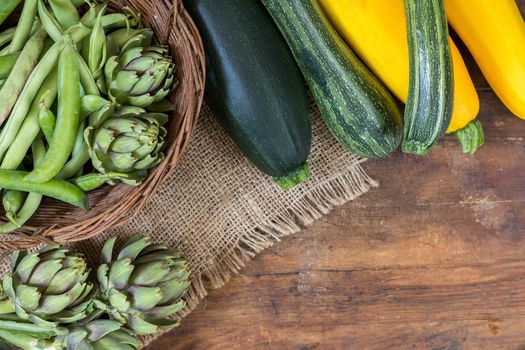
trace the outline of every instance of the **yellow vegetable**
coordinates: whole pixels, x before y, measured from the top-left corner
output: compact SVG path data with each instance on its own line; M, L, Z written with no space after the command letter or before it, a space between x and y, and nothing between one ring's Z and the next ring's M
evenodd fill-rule
M515 0L446 0L447 17L450 23L466 45L472 54L485 77L502 102L518 117L525 119L525 24Z
M321 5L338 31L367 65L402 102L406 103L409 83L409 60L405 13L403 0L320 0ZM454 109L451 122L447 132L453 132L463 128L479 114L479 98L464 62L455 44L450 39L454 70Z

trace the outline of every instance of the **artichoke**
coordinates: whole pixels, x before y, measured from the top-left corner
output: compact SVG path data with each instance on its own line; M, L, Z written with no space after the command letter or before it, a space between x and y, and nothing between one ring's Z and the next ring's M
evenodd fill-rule
M45 338L38 333L30 332L23 332L10 330L0 329L0 338L22 349L27 350L43 349L48 350L135 350L139 348L140 344L139 340L132 335L131 331L127 330L117 321L100 319L81 324L77 324L66 330L66 333L57 336Z
M189 274L186 262L177 250L169 249L164 244L151 244L148 239L140 235L135 235L127 241L117 255L113 256L115 238L108 241L105 245L102 252L102 263L97 270L97 276L100 287L99 307L104 307L111 318L124 324L138 335L152 334L162 329L171 329L177 325L177 321L168 319L185 306L185 302L181 299L189 287Z
M112 320L98 319L90 322L84 325L79 325L72 327L67 335L63 336L57 337L54 348L68 350L134 350L139 348L140 342L134 337L130 331L126 329L117 321Z
M157 102L161 101L170 93L177 82L174 74L175 70L175 65L169 55L168 48L159 46L135 47L137 40L142 40L140 34L130 38L131 42L124 45L119 56L111 56L106 63L105 68L106 85L107 91L112 100L120 104L129 105L146 108Z
M11 308L21 320L26 320L40 326L54 328L60 324L69 324L85 318L91 311L92 305L91 293L93 289L93 285L87 281L89 273L85 259L81 254L70 252L59 245L50 245L33 254L26 251L15 251L11 257L11 264L12 272L4 277L2 281L3 288L8 300L2 301L2 313L6 313L6 303L9 303Z
M167 131L163 126L167 121L168 115L159 113L147 113L143 108L126 106L120 109L107 119L99 121L96 125L86 128L84 136L87 143L94 168L101 173L106 174L110 172L130 174L135 174L140 178L144 176L147 170L159 164L164 158L163 150ZM123 177L122 181L131 185L137 185L138 181L130 181Z

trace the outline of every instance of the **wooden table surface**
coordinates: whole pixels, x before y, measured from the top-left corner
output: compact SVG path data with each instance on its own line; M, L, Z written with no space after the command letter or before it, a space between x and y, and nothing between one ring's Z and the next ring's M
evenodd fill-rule
M525 122L510 114L490 89L475 65L469 64L481 101L481 118L486 134L486 145L474 155L463 155L453 137L447 137L424 159L399 153L387 160L367 162L364 168L382 185L362 197L336 210L303 232L290 237L258 256L223 288L212 292L196 311L186 318L179 329L155 342L150 348L170 350L251 349L501 349L525 350ZM525 0L520 2L525 10Z

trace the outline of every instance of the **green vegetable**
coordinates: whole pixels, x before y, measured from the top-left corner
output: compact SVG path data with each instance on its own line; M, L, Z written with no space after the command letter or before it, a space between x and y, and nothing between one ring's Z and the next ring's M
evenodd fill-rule
M44 41L47 35L43 29L40 29L27 43L24 47L10 74L0 92L1 99L0 100L0 125L7 119L25 86L37 62L43 47Z
M285 42L264 7L256 0L187 0L185 6L195 21L202 36L206 52L208 78L206 84L206 102L239 148L248 159L262 171L276 178L284 178L277 181L289 188L306 180L307 176L306 161L310 151L311 141L311 130L307 96L301 75Z
M32 321L35 325L55 329L60 323L65 324L77 322L87 316L88 309L91 305L90 294L94 286L88 281L89 271L83 255L69 251L59 245L49 245L34 253L30 253L26 251L15 251L11 256L11 263L12 269L11 273L3 277L2 286L14 311L20 319Z
M12 53L14 54L3 55L5 56L0 56L0 79L3 80L7 78L9 78L8 77L15 66L20 54L18 53Z
M90 95L86 95L81 98L80 116L82 120L88 116L92 113L101 109L111 103L102 97Z
M43 0L38 0L38 15L42 22L42 26L44 27L46 31L49 35L55 42L60 41L63 35L63 30L60 25L57 21L51 14L48 10Z
M63 336L59 336L55 342L55 349L68 350L132 350L138 349L141 345L140 341L133 336L130 331L124 328L119 322L111 320L102 319L79 325L77 325L70 330L69 334Z
M18 52L22 50L31 34L31 31L35 21L37 9L37 0L25 0L23 8L12 40L7 53L13 53ZM7 0L8 3L13 0ZM3 3L6 0L2 0Z
M110 172L106 174L99 173L98 172L84 175L71 180L69 181L84 191L87 192L97 189L107 183L110 183L114 181L122 181L131 186L136 186L141 183L142 178L132 173L118 173Z
M28 194L22 206L18 211L16 217L10 222L0 226L0 234L11 233L23 225L32 217L39 207L43 196L39 193L32 192ZM46 150L43 142L41 138L38 138L33 142L32 147L33 163L35 167L42 163Z
M5 126L0 133L0 159L3 159L5 153L11 145L16 137L21 126L43 82L56 65L64 42L61 41L54 44L46 53L42 58L29 77L25 86L13 109ZM71 31L70 35L73 42L77 42L81 40L85 37L90 34L90 29L80 25ZM31 144L32 140L28 143ZM38 109L38 100L37 107Z
M40 102L43 102L47 105L52 105L56 98L57 92L57 70L53 69L40 88L18 133L9 148L0 166L1 169L11 170L15 170L21 165L25 155L38 135L40 131L39 119L38 118L40 110Z
M141 344L139 340L134 337L131 332L116 321L103 319L76 324L69 329L63 334L53 337L53 332L19 332L0 330L0 337L12 344L24 350L46 349L47 350L137 350Z
M129 47L133 42L133 47L144 47L151 46L154 34L152 30L148 28L135 29L129 28L125 28L114 31L108 35L108 40L112 42L117 48L119 52L127 42Z
M23 192L11 190L5 190L2 197L2 202L3 206L6 216L10 223L17 227L21 227L17 220L17 216L23 205L27 194Z
M345 43L330 24L316 0L261 0L274 19L288 43L310 87L328 127L337 140L358 155L374 158L387 156L396 150L401 140L402 126L401 114L395 101L388 91L358 58Z
M48 181L57 175L66 163L72 151L80 121L80 82L78 60L74 48L71 43L66 42L60 56L58 71L58 110L55 131L53 137L45 157L41 165L37 167L26 177L26 181L40 183Z
M113 172L134 174L138 176L145 176L145 171L159 164L164 158L163 150L167 133L163 126L168 120L168 115L157 113L147 113L143 108L127 106L122 108L107 120L89 124L99 126L89 126L85 131L85 140L88 145L90 154L94 168L101 173Z
M67 334L67 329L60 327L56 327L53 329L49 329L49 327L36 325L32 323L21 320L17 318L18 319L0 320L0 338L1 338L16 346L20 347L25 350L33 350L38 349L37 345L40 339L48 339L60 334ZM25 347L27 343L30 347ZM29 343L26 341L32 341Z
M85 118L90 115L90 124L94 127L103 121L114 115L115 111L115 105L100 97L96 96L86 95L81 100L81 119ZM79 170L90 160L90 156L88 146L84 140L83 131L81 136L77 134L77 138L75 142L76 147L74 147L72 157L59 173L58 173L56 177L62 179L68 179L76 175Z
M100 94L99 87L98 89L97 83L91 73L89 68L87 64L77 51L77 57L79 64L80 80L83 88L86 95L99 96Z
M102 26L102 17L105 11L105 5L100 11L97 17L93 30L89 39L88 45L89 51L87 63L95 81L102 75L104 66L107 60L107 54L106 37L104 29Z
M404 152L425 155L431 148L445 133L451 119L453 108L453 78L448 29L444 6L444 0L405 0L409 49L410 78L409 83L409 91L404 118L405 122L404 137L402 148Z
M0 26L7 18L15 9L21 1L22 0L2 0L2 2L0 2Z
M115 238L109 240L104 246L102 252L102 263L97 270L97 277L100 287L100 298L104 305L98 307L106 307L109 317L124 324L137 334L152 334L162 329L169 329L177 326L177 321L168 318L184 308L185 304L182 299L189 286L189 275L187 263L181 256L179 251L167 248L164 244L151 244L147 238L139 235L135 235L127 241L117 254L113 254Z
M34 183L24 180L24 177L28 175L28 172L23 171L7 170L0 169L0 188L9 189L27 192L34 192L39 193L45 196L51 197L59 200L79 207L88 211L89 207L85 193L77 187L64 180L53 179L43 183Z
M176 82L174 74L175 66L172 60L168 55L168 48L157 46L150 46L148 47L134 47L124 51L118 56L114 56L109 58L105 66L106 85L111 99L121 104L147 108L152 104L165 98L172 90Z
M13 38L16 28L17 27L15 27L7 29L0 33L0 47L10 42Z
M66 30L80 22L80 17L76 7L70 0L48 0L50 5L57 20L61 25L64 30Z
M474 153L480 148L484 145L485 141L483 129L481 123L478 119L474 119L476 120L471 121L467 126L455 132L454 134L461 145L463 153Z
M53 135L55 130L56 122L56 118L53 112L49 109L45 103L44 97L40 102L40 112L38 117L39 119L39 124L42 131L48 144L52 143Z

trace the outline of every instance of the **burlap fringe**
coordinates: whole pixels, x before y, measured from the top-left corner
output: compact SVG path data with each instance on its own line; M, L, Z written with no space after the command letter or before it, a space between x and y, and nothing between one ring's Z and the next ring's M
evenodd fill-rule
M286 213L278 215L271 219L260 223L260 225L246 232L237 246L220 261L216 262L210 269L193 278L191 287L185 298L187 305L185 309L179 313L178 318L182 319L194 310L207 295L209 289L219 288L229 281L233 274L237 274L254 256L266 249L271 247L285 237L298 232L303 228L310 225L318 219L327 214L336 207L356 198L365 193L371 188L379 186L377 182L368 176L360 164L367 159L362 159L345 173L326 181L291 205ZM148 344L164 333L153 336L143 338L144 343Z

